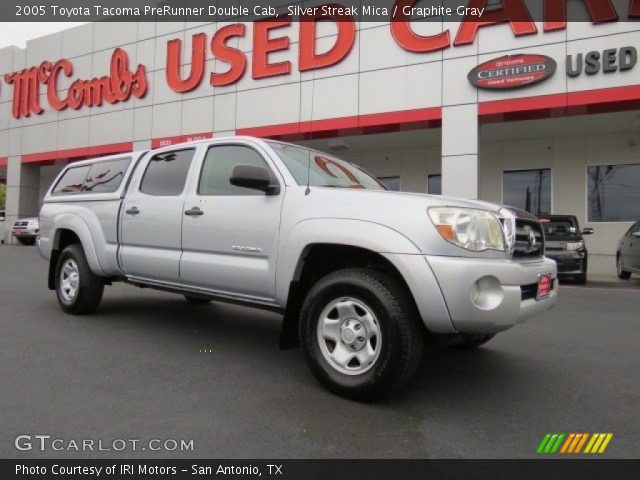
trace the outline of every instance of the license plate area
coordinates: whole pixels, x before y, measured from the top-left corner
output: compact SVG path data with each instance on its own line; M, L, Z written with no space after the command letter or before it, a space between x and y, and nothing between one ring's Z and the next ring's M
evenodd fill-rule
M536 301L549 297L551 292L552 284L552 280L550 272L545 274L541 274L538 279L536 298Z

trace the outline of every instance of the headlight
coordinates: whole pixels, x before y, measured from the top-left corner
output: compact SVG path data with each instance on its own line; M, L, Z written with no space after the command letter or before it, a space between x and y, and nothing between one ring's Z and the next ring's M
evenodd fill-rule
M444 239L451 243L471 251L500 250L505 251L504 238L501 223L494 214L488 211L465 208L447 207L432 207L427 210L431 220L438 231Z
M581 242L566 243L565 246L565 250L569 251L573 251L580 250L584 247L584 242L580 241Z

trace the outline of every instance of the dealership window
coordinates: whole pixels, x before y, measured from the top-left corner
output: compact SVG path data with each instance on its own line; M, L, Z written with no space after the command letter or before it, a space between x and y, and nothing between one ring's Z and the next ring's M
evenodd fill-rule
M270 169L260 154L250 147L237 145L230 145L228 146L214 146L209 149L205 158L200 178L199 184L198 193L202 195L263 195L263 193L253 189L235 186L230 183L230 178L234 167L238 165L250 165Z
M65 172L57 183L52 192L52 195L64 195L73 194L81 192L87 175L91 167L88 165L70 168Z
M504 204L525 210L535 215L547 215L551 213L551 173L550 169L538 169L534 170L512 171L505 171L503 174L503 202Z
M588 186L588 221L598 222L637 221L640 216L640 164L632 164L628 165L607 165L591 166L587 168Z
M156 155L150 160L143 177L140 186L140 192L150 195L161 196L175 196L179 195L183 192L187 176L195 150L193 149L166 152Z
M427 193L434 195L442 195L442 175L438 174L433 175L429 175L428 178Z
M399 176L396 176L392 177L378 177L378 179L388 190L393 191L400 191L401 186L400 182L400 178Z
M131 162L131 157L98 162L91 166L83 186L83 190L92 193L105 193L117 191Z

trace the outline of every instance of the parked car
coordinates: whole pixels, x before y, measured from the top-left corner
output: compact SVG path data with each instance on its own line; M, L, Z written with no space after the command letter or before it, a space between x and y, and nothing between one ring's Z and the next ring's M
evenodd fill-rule
M619 242L616 257L616 266L617 274L620 279L629 279L632 273L640 274L640 220L632 225Z
M3 211L0 211L0 222L4 222L6 217L5 216L5 211L1 210Z
M525 212L486 202L387 191L380 182L359 167L322 152L290 144L244 137L233 137L189 143L144 152L76 162L63 170L46 193L40 215L39 251L49 262L48 288L55 290L61 309L72 314L89 314L99 306L104 286L116 281L180 293L191 303L206 303L213 299L282 312L281 348L302 344L308 366L319 381L334 393L362 400L376 399L407 383L417 367L426 338L449 340L462 347L477 347L497 334L554 306L558 292L556 263L544 257L544 236L537 218Z
M583 236L593 234L593 229L588 227L581 230L576 217L572 215L550 215L538 217L545 232L545 255L557 262L558 274L560 278L573 277L578 284L585 284L587 279L588 253Z
M17 220L12 226L11 231L13 236L23 245L33 245L36 243L36 239L39 234L39 221L37 217L25 218Z

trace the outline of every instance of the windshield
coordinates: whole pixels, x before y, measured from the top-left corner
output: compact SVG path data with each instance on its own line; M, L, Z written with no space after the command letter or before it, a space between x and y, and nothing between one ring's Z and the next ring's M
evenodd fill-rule
M350 163L322 152L302 147L276 142L268 142L279 156L298 184L314 186L348 188L374 190L387 190L384 185L365 171Z
M545 235L550 236L557 235L578 234L578 229L574 220L570 217L562 218L548 218L540 217L540 221L543 227Z

